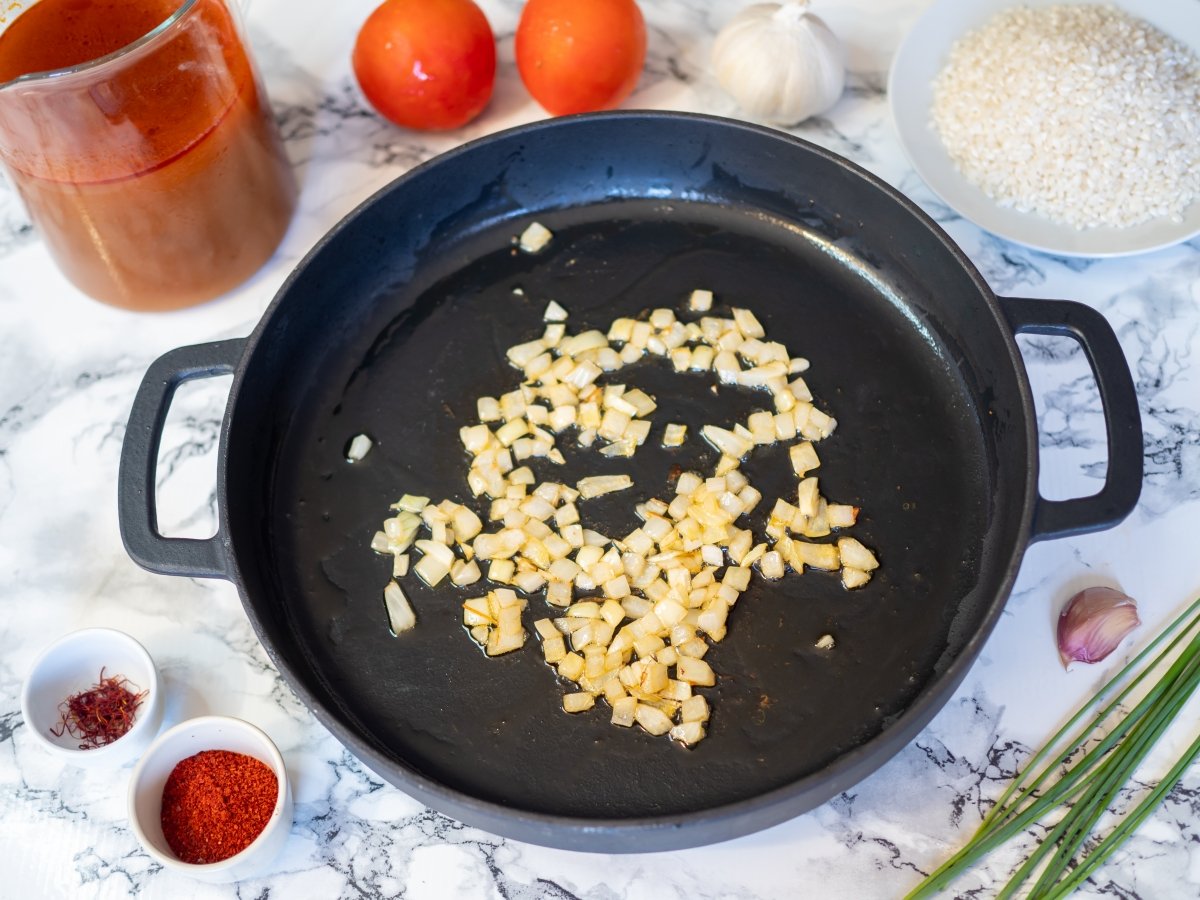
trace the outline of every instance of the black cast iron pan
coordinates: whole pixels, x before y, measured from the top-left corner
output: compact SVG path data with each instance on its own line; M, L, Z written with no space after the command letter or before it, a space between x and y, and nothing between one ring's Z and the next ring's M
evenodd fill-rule
M633 112L552 120L495 135L441 156L391 184L349 216L297 267L250 338L182 348L154 363L135 401L122 461L120 511L124 540L134 560L153 571L235 581L257 633L284 677L319 719L380 775L436 809L496 833L553 846L600 851L650 851L714 842L777 823L819 804L881 765L927 724L961 680L1000 614L1028 542L1112 526L1133 508L1141 486L1141 433L1132 382L1115 337L1101 315L1073 302L996 299L958 248L908 200L842 158L775 131L702 116ZM835 577L812 572L748 591L733 612L729 637L707 657L720 675L709 737L693 751L608 723L606 707L572 717L560 712L561 687L531 641L526 650L489 661L460 626L460 600L483 590L427 590L414 577L404 581L421 623L398 640L388 633L380 594L391 566L367 547L393 501L404 492L469 500L458 427L473 420L475 398L514 387L503 348L538 335L549 298L569 308L572 331L683 302L697 286L756 311L771 336L811 359L810 385L841 426L822 447L822 491L865 510L855 533L878 552L884 567L865 589L847 593ZM1108 427L1109 465L1105 487L1093 497L1053 503L1037 496L1037 437L1033 403L1013 336L1019 330L1068 335L1080 341L1100 385ZM164 538L154 526L153 467L169 397L181 380L234 372L219 455L219 534L208 542ZM569 481L589 472L630 471L637 489L584 505L593 527L618 536L633 527L632 500L667 494L671 466L709 470L716 456L694 437L700 424L742 420L762 399L645 363L619 375L659 398L655 423L687 422L694 438L679 452L646 447L632 460L607 460L579 451L539 475ZM796 484L783 452L759 452L746 470L767 498L791 495ZM555 232L551 246L534 257L514 250L511 239L536 218ZM344 447L360 431L377 442L364 462L347 464ZM838 641L832 652L813 647L828 632ZM526 619L547 614L535 597Z

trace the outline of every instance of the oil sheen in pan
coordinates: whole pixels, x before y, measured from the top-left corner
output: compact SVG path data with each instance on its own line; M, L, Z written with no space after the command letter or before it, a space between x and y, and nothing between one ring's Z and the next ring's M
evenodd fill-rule
M545 251L531 257L509 244L526 220L493 226L431 251L419 279L376 298L350 349L316 365L306 388L309 401L280 439L269 526L290 623L311 664L310 679L381 753L449 787L517 809L584 817L660 816L711 808L781 787L817 770L886 727L934 675L960 603L973 593L987 501L986 469L976 410L948 351L877 269L819 232L728 207L625 200L537 215L556 235ZM461 629L460 602L487 587L428 589L413 577L403 582L419 617L418 627L397 640L388 633L380 598L391 564L367 548L390 503L406 492L469 500L458 427L474 421L474 398L513 389L518 377L504 360L504 348L541 334L544 305L553 298L569 309L568 329L605 328L613 318L667 305L678 310L697 286L713 290L720 304L752 308L772 338L813 362L808 378L818 403L839 419L839 431L820 446L822 492L864 509L855 534L878 551L884 567L865 589L847 593L834 575L811 572L770 585L757 579L732 612L729 634L707 657L719 674L709 736L695 751L609 724L607 706L569 717L560 708L562 690L532 637L524 650L493 660L484 657ZM651 439L633 459L607 460L561 439L568 465L536 469L539 478L571 482L586 473L629 472L636 488L581 504L585 523L612 536L634 528L633 503L653 495L669 497L672 466L709 472L716 457L696 434L701 424L735 422L768 402L766 395L713 387L711 376L673 374L661 360L622 369L615 379L644 389L659 400ZM745 470L766 498L752 519L759 530L775 496L791 497L796 485L783 449L760 448ZM377 441L366 460L350 467L340 455L347 439L362 430ZM690 425L689 443L674 452L656 446L667 421ZM553 614L534 596L526 619ZM826 632L838 640L831 652L813 646Z

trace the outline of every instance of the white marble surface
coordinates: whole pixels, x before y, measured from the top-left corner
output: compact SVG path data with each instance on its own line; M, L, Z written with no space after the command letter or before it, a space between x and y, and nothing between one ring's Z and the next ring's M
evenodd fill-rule
M650 856L615 857L555 851L492 837L427 810L367 770L321 727L281 681L258 644L231 584L151 576L129 561L118 537L114 481L127 412L143 371L157 355L177 345L249 333L290 269L327 229L371 192L415 164L466 139L543 116L521 87L512 58L518 0L483 0L500 44L497 92L485 115L459 132L435 137L404 132L381 121L364 106L349 75L349 47L373 0L322 5L255 0L250 17L253 42L302 185L301 208L279 253L256 278L222 299L189 311L148 317L110 309L83 298L58 274L9 190L0 187L0 859L0 895L8 897L209 897L614 898L896 897L963 841L1018 762L1119 662L1064 674L1053 648L1052 623L1064 599L1086 583L1118 584L1140 601L1147 635L1200 592L1195 536L1200 522L1200 241L1134 259L1090 263L1044 256L992 238L937 203L907 165L888 123L884 90L889 56L924 0L817 0L815 4L848 42L852 72L848 92L831 114L794 132L845 155L904 190L938 219L1000 293L1081 299L1109 317L1135 374L1144 422L1146 479L1139 508L1111 532L1035 545L1028 552L1006 614L956 696L917 740L871 778L810 814L764 832L711 848ZM142 852L124 818L128 768L109 774L66 768L35 746L19 713L19 686L38 649L68 630L99 623L119 627L142 639L161 666L168 692L167 724L204 712L242 715L271 733L289 762L296 799L296 823L284 852L266 876L234 886L205 886L163 871ZM1042 415L1043 490L1053 497L1090 493L1103 473L1105 457L1098 402L1076 348L1054 339L1021 339ZM737 114L705 69L712 36L741 4L729 0L644 0L650 36L646 73L628 106ZM1080 895L1179 899L1200 895L1200 771L1193 769L1155 816ZM215 455L225 382L184 389L175 404L160 463L162 525L169 533L201 536L213 530ZM962 882L962 896L989 896L1018 859L1008 853Z

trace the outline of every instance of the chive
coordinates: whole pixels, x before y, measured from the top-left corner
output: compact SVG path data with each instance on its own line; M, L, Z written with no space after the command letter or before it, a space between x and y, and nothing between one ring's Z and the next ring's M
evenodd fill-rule
M1026 793L1031 792L1062 764L1106 718L1118 709L1120 704L1175 648L1191 627L1183 630L1153 662L1139 673L1096 717L1093 725L1047 766L1029 787L1022 788L1025 778L1035 765L1060 743L1070 729L1074 728L1109 692L1123 680L1180 625L1183 620L1200 608L1200 600L1197 600L1077 711L1072 717L1029 761L983 820L981 829L990 826L1012 808L1005 806L1012 795L1020 788Z
M1061 839L1053 835L1045 841L1048 846L1059 840L1058 850L1032 891L1031 896L1042 896L1067 868L1076 851L1090 835L1093 827L1143 760L1186 702L1197 685L1196 673L1200 670L1200 660L1193 659L1181 683L1171 684L1171 692L1160 701L1146 730L1130 738L1131 746L1113 754L1105 764L1106 771L1099 786L1084 802L1073 807L1058 826L1067 837Z
M1072 718L1029 763L993 809L968 845L927 878L910 896L915 897L926 896L941 889L970 864L1022 831L1045 813L1068 801L1080 791L1080 784L1099 760L1134 726L1166 686L1167 678L1161 679L1135 709L1128 713L1104 739L1042 795L1034 795L1034 790L1049 777L1087 742L1089 736L1115 711L1126 696L1153 670L1166 660L1195 624L1194 622L1181 632L1156 659L1133 680L1096 718L1094 724L1071 741L1070 745L1025 788L1021 797L1005 805L1025 776L1062 738L1109 690L1117 685L1200 605L1199 599L1089 701Z
M1046 895L1046 900L1059 900L1066 897L1112 854L1129 835L1153 812L1179 781L1183 774L1200 755L1200 734L1162 780L1139 804L1136 808L1126 815L1104 842L1094 850L1087 857L1071 874L1068 878L1058 884L1053 892Z
M1002 794L967 844L928 876L907 895L908 900L934 896L979 860L1038 822L1067 807L1057 823L1013 875L998 897L1009 898L1041 867L1041 873L1027 896L1031 898L1063 898L1092 873L1154 810L1200 753L1200 736L1163 779L1072 867L1072 863L1092 833L1096 824L1200 684L1200 634L1190 634L1200 622L1198 598L1093 696L1034 754ZM1120 707L1127 697L1162 667L1143 697L1127 712ZM1081 730L1074 731L1111 692L1120 690ZM1146 660L1166 641L1166 646L1147 664ZM1052 759L1031 775L1053 753ZM1104 724L1115 718L1105 733Z

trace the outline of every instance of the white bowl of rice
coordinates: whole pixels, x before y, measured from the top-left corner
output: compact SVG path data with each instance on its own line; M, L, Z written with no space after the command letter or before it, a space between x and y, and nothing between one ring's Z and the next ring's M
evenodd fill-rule
M1123 0L1105 5L1091 0L1028 0L1024 2L937 0L916 24L895 55L889 79L889 97L894 125L913 166L932 191L955 211L996 235L1036 249L1067 256L1103 257L1142 253L1166 247L1200 234L1200 3L1175 0Z

